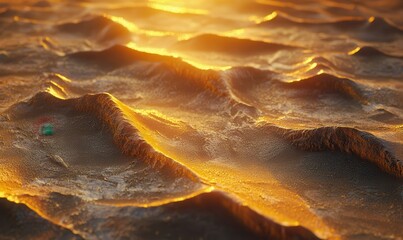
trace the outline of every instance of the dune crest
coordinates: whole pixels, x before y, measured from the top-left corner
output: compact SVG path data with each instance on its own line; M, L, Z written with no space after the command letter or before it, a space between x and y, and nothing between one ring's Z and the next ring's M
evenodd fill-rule
M351 128L343 127L323 127L315 129L303 130L293 130L274 127L269 127L268 130L273 130L289 141L294 146L302 150L313 151L338 151L349 154L353 154L378 166L382 170L390 174L399 178L403 177L403 162L394 155L388 148L386 143L372 134Z

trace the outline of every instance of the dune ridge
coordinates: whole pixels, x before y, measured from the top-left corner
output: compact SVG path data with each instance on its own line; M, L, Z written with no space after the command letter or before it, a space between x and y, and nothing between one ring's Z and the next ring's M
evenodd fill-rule
M313 129L295 130L282 128L273 126L269 126L269 130L273 131L290 142L294 146L299 149L307 151L338 151L349 154L353 154L378 166L381 170L399 178L403 178L403 164L402 160L397 158L387 147L387 143L370 133L347 127L322 127Z
M287 89L293 89L298 90L302 89L307 90L316 90L322 93L336 93L341 95L358 101L367 105L368 101L360 88L358 84L351 80L346 78L340 78L327 73L323 73L318 75L297 81L287 83L283 83L282 86ZM312 92L309 93L312 94Z
M336 94L342 97L345 97L359 102L362 104L368 104L368 100L362 87L351 79L338 77L327 73L323 73L296 81L290 82L286 82L279 80L277 74L268 70L264 71L252 68L241 68L234 68L229 71L226 77L227 81L231 84L230 88L239 92L244 92L250 88L254 88L261 84L269 82L273 88L283 91L288 92L291 90L308 92L309 96L321 94Z
M180 208L184 205L200 205L227 211L230 215L257 235L258 239L265 239L269 238L282 240L291 239L320 239L318 236L303 226L285 226L275 222L253 210L248 206L246 206L234 199L224 192L216 190L211 192L201 194L185 201L171 204L172 205Z
M293 27L297 27L303 29L321 30L322 29L328 31L347 32L358 38L363 40L372 42L385 41L392 41L399 37L403 35L403 30L386 21L383 17L374 17L368 18L347 20L329 21L316 22L302 21L297 21L286 16L282 15L276 15L273 19L261 22L255 26L258 27L286 27L288 28Z
M40 106L49 105L52 107L71 107L75 110L86 113L95 115L98 119L110 129L113 136L114 141L124 154L134 157L138 157L152 166L158 169L165 170L169 172L173 172L176 177L186 177L195 182L200 182L200 179L191 171L186 167L152 148L141 136L138 130L130 123L130 109L111 95L106 93L94 94L88 94L78 98L73 98L64 100L56 97L47 92L40 92L28 101L28 105Z
M76 22L70 22L61 24L56 26L56 29L62 32L81 36L95 39L95 41L100 43L113 42L120 42L125 43L131 40L131 34L129 30L125 27L113 21L107 17L103 16L94 16L88 19L83 19Z
M176 77L191 85L209 89L211 91L215 94L222 96L226 94L223 90L223 87L219 80L219 72L212 70L205 70L199 69L183 61L179 58L148 53L139 51L120 45L116 45L101 51L78 52L67 55L66 58L76 60L102 68L102 70L112 71L138 62L160 63L162 65L157 69L156 69L151 72L139 73L149 75L153 73L158 74L170 72L176 76Z
M78 52L67 55L65 59L72 59L77 60L95 67L99 67L103 70L111 71L131 65L138 62L143 62L158 63L157 67L151 68L147 71L134 74L145 79L149 79L154 76L159 76L163 73L162 79L169 79L173 83L178 82L179 85L187 87L187 92L191 89L198 91L206 91L218 98L226 100L231 108L245 112L249 115L256 116L258 111L254 107L250 106L235 98L230 89L223 80L223 72L214 70L205 70L197 68L183 61L179 58L147 53L139 51L120 45L116 45L104 50L98 51Z
M202 51L222 53L233 55L245 56L256 55L267 53L272 53L277 51L284 50L297 49L297 47L275 43L271 43L260 41L223 36L212 34L203 34L192 38L179 42L175 45L175 49L181 50Z
M375 48L376 47L365 46L352 51L351 53L350 51L350 55L357 57L366 58L380 59L381 58L392 58L403 59L403 57L391 55L392 54L385 53Z

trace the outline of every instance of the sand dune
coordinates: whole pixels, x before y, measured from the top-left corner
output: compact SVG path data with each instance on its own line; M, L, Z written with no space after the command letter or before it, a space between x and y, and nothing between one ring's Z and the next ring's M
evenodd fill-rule
M394 56L383 52L373 47L360 47L356 52L352 53L352 56L354 56L369 59L374 59L391 58L396 58L400 59L403 57Z
M365 97L357 84L351 80L344 78L339 78L332 75L326 74L322 74L298 81L288 83L283 85L285 89L294 89L298 91L305 90L311 95L315 95L315 92L321 94L330 94L334 93L349 98L354 99L360 102L366 103L367 101Z
M240 39L209 34L204 34L206 35L201 35L194 38L177 43L175 47L176 49L183 50L199 51L224 53L226 54L243 56L261 54L279 51L282 50L292 49L295 47L278 44L268 43L246 39Z
M398 177L402 177L402 162L394 154L389 151L386 143L371 134L350 128L334 127L325 127L311 130L305 130L289 131L281 129L277 131L293 144L295 146L303 150L316 151L330 150L333 151L340 151L346 153L351 153L376 164L382 170Z
M60 31L80 36L80 37L89 39L93 38L95 42L99 42L100 44L105 43L111 42L118 43L118 42L125 43L129 42L131 38L130 35L130 31L122 25L118 24L107 18L103 16L97 16L87 20L83 20L79 22L71 23L67 23L61 24L56 27Z
M282 27L293 27L315 31L323 31L332 32L347 33L353 37L361 40L370 42L373 41L390 41L398 39L402 36L403 32L400 28L394 26L381 18L374 18L358 20L344 20L332 22L309 22L299 21L293 20L284 16L278 15L275 18L258 24L257 27L273 27L277 28Z
M227 1L223 0L189 1L2 1L0 7L0 239L330 239L402 239L403 113L403 64L401 4L398 0L361 2L341 1Z

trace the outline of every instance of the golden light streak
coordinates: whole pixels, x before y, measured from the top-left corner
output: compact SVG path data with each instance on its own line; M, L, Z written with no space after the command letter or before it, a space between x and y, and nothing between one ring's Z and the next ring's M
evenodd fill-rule
M129 21L128 21L122 17L113 16L109 15L106 15L104 16L119 24L123 26L133 33L142 34L150 36L160 37L165 36L175 35L176 33L164 31L147 30L139 28L137 25Z
M375 21L375 17L373 16L371 16L368 20L369 23L371 23Z
M163 119L165 124L166 123L170 125L170 126L174 126L176 127L181 125L183 123L179 120L168 116L163 114L157 110L155 109L132 109L135 113L142 114L140 115L147 116L156 117L160 119Z
M315 57L311 57L307 58L304 62L303 60L302 65L305 65L312 62L314 58Z
M45 91L48 92L54 96L61 99L65 99L68 95L64 88L55 82L51 80L49 88L48 86Z
M320 69L317 74L318 75L325 73L326 72L322 69Z
M175 52L169 51L165 48L161 48L149 47L141 46L135 43L136 42L131 42L126 45L126 46L132 49L148 53L161 55L174 57L181 58L184 62L188 63L193 66L200 69L207 70L211 69L216 70L226 70L230 68L232 67L230 66L223 66L211 65L203 63L199 61L187 58L185 55Z
M155 9L173 13L180 14L190 14L205 15L209 13L209 11L202 9L197 9L184 7L172 5L172 1L160 0L156 0L149 2L147 5L150 7Z
M314 63L310 63L306 66L300 69L297 69L297 70L287 74L288 75L295 77L299 77L299 76L304 74L316 68L318 65L317 63L313 62ZM295 80L298 81L300 80Z
M230 31L223 34L224 36L231 37L240 37L244 35L245 33L245 29L236 29L231 31Z
M159 48L151 47L141 46L134 42L129 42L131 43L126 44L127 47L135 50L153 54L163 55L166 56L179 57L179 55L170 51L169 51L165 48Z
M185 62L186 62L195 67L204 70L222 70L222 71L230 69L233 66L223 66L211 65L199 62L194 60L186 59L181 59Z
M361 50L361 49L362 48L358 47L354 49L349 52L348 51L348 55L353 55Z
M172 203L181 202L195 197L204 193L208 193L213 191L216 189L212 186L205 186L200 189L196 191L186 195L179 197L172 198L168 198L151 202L149 203L136 203L130 200L131 199L123 200L119 200L115 199L111 200L98 200L94 202L101 205L108 205L120 207L131 206L145 208L156 207L161 206Z
M61 80L65 82L66 82L70 83L71 81L71 80L64 76L60 74L57 73L53 74Z
M278 15L279 14L275 11L270 14L265 16L266 17L261 18L254 16L251 17L250 20L251 21L257 24L259 24L263 22L270 21L277 17Z
M282 1L265 0L256 0L256 2L261 4L273 6L284 7L290 7L297 8L298 10L298 5L288 2Z

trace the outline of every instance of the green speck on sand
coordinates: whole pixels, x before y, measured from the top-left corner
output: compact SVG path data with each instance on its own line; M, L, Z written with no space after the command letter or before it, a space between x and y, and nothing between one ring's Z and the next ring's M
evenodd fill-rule
M41 128L41 134L46 136L50 136L54 134L54 128L52 124L46 123L48 124L44 124Z

